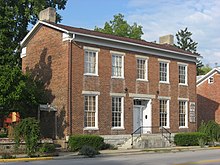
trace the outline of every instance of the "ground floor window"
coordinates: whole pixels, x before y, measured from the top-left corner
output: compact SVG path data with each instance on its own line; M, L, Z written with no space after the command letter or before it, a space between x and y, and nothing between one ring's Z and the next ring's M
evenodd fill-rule
M124 102L123 104L124 98L122 97L112 97L112 128L122 128L123 126L124 119L123 118L123 112L124 114L123 110Z
M187 127L187 101L179 101L179 127Z
M169 127L169 101L167 100L160 100L159 103L160 117L160 127Z
M89 128L93 128L97 127L97 112L98 108L97 106L98 96L92 95L85 95L84 98L84 127Z

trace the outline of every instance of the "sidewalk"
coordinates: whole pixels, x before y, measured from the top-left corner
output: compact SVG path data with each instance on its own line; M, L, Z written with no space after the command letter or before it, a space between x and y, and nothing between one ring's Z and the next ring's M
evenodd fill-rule
M192 146L188 147L178 147L160 148L155 148L137 149L123 149L117 150L101 150L99 155L95 156L97 157L116 156L128 155L145 154L162 153L173 152L173 153L177 152L192 151L207 150L216 149L220 149L220 147L206 147L202 148L198 146ZM59 156L49 157L42 157L30 158L24 157L27 155L16 155L17 158L15 159L0 159L0 162L23 162L30 161L49 160L53 160L72 159L77 159L84 158L86 157L82 155L78 155L78 153L76 152L59 152Z

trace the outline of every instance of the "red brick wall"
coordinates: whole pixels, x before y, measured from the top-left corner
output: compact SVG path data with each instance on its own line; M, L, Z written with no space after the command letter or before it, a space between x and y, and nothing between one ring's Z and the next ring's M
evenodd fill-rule
M62 33L46 27L42 26L35 34L27 44L27 50L26 57L22 58L22 70L25 72L30 70L32 74L37 80L41 80L43 82L49 98L49 102L57 108L58 112L58 137L63 137L64 136L63 132L66 132L67 118L67 110L68 102L67 104L68 78L68 47L67 42L62 42ZM54 118L50 119L52 120L47 119L48 123L42 123L42 129L51 129L49 122L54 123ZM47 133L47 130L42 131ZM47 136L46 134L43 136Z
M219 94L220 88L220 74L218 73L217 73L213 76L214 78L214 83L210 84L208 84L208 79L198 86L197 89L198 107L197 106L198 112L198 125L200 124L203 119L206 122L210 120L214 120L218 123L220 124L220 109L219 105L220 101L220 92Z

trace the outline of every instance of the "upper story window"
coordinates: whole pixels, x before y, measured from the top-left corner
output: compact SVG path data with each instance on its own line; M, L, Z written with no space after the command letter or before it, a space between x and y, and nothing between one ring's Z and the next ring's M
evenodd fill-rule
M183 85L187 85L187 65L185 64L178 64L179 74L179 84Z
M208 80L208 84L210 84L214 83L214 77L210 77Z
M92 48L86 47L84 47L84 75L98 75L98 55L99 49Z
M137 58L137 79L140 80L147 80L147 59L145 58Z
M159 60L159 81L162 83L169 83L169 61L165 60Z
M119 53L111 52L112 54L112 77L115 78L124 78L124 55L121 54L123 53Z

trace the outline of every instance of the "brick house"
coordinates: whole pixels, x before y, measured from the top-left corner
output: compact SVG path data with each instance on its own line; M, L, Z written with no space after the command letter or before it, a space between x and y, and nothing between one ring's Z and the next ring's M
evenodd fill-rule
M49 118L49 113L43 115L41 119L42 126L45 130L45 136L51 136L61 138L71 134L96 134L105 135L130 134L141 126L150 126L143 129L143 133L153 133L159 132L161 127L165 127L172 132L182 132L195 131L197 127L195 115L196 96L196 59L198 55L187 52L168 44L160 44L106 34L85 29L72 27L55 23L47 18L47 21L39 21L21 42L22 51L21 55L22 61L22 69L24 72L29 71L38 79L44 82L47 90L49 91L48 96L52 98L49 104L57 108L55 124ZM190 107L193 107L194 116L190 118L189 113Z
M220 99L220 68L213 68L212 70L205 75L201 77L201 78L197 80L197 99L198 119L198 126L199 126L202 120L206 122L210 120L213 120L220 124L220 105L219 107Z

